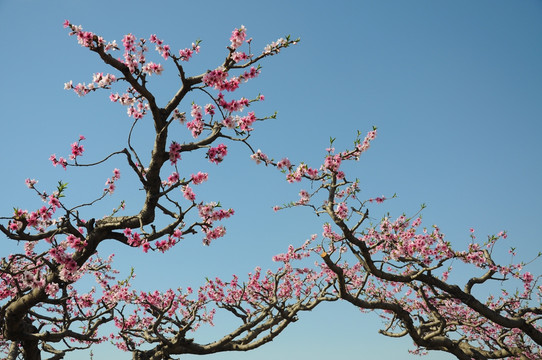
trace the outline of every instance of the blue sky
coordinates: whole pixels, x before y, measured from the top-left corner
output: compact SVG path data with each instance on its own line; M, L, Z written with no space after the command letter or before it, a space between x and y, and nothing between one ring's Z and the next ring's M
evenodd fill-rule
M25 177L37 178L45 189L61 179L70 183L68 197L74 204L99 193L116 162L94 169L64 171L50 166L49 154L68 154L69 146L81 133L87 137L85 158L89 161L125 146L126 131L130 123L123 108L109 102L107 91L80 98L62 88L65 81L88 82L94 72L109 71L94 55L79 46L61 25L66 18L111 41L130 32L141 38L155 33L176 49L187 47L196 39L202 39L202 51L186 67L192 75L215 67L222 61L232 28L245 24L256 50L286 34L301 38L300 44L264 61L262 74L245 88L249 94L263 93L267 99L254 110L262 114L278 111L278 119L257 125L252 144L275 157L320 164L331 135L338 150L351 145L357 130L365 132L377 125L380 134L350 174L359 177L366 198L397 193L399 197L372 210L376 219L389 211L392 215L414 214L422 203L428 204L422 215L426 225L438 224L451 242L460 247L469 242L469 228L474 227L480 239L506 229L510 236L500 249L504 255L509 246L518 247L519 259L527 260L541 249L542 161L542 100L542 2L538 1L301 1L260 1L247 4L215 1L109 2L0 0L0 33L3 39L2 57L0 156L3 166L1 215L9 214L13 206L34 207L35 200L24 184ZM322 230L320 220L301 208L275 214L270 208L297 198L298 186L285 184L280 173L252 164L244 147L233 148L221 167L209 166L203 158L186 160L195 169L210 169L210 181L199 190L206 200L218 200L236 210L236 216L227 222L228 235L205 249L195 237L170 253L145 257L139 252L119 252L116 266L123 271L132 264L136 266L137 284L140 288L197 285L206 277L247 274L256 266L273 267L270 257ZM376 334L381 321L374 315L363 315L345 304L330 304L305 315L274 342L250 353L209 356L215 359L324 359L334 357L409 359L410 340L392 340ZM99 209L97 217L123 199L138 204L129 179L122 178L117 195ZM168 68L154 89L164 105L173 90L173 69ZM149 140L143 128L136 135L141 144ZM69 359L88 359L88 353L72 354ZM430 359L452 359L448 355L433 353ZM104 246L102 251L119 251L112 243ZM540 260L529 269L540 274ZM222 327L203 333L210 337ZM13 251L10 245L1 251Z

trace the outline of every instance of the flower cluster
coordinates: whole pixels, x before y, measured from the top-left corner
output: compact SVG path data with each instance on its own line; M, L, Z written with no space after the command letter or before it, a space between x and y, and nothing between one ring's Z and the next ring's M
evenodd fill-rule
M150 248L151 247L149 243L146 239L141 237L139 233L134 231L130 228L126 228L123 232L127 240L127 244L134 247L142 247L143 250L146 254Z
M181 152L181 145L174 141L173 141L169 149L169 159L172 165L174 165L178 162L177 161L181 159L180 150Z
M291 166L292 167L291 163L288 158L284 158L278 162L277 165L276 165L279 170L290 170Z
M170 55L169 50L170 52L170 47L169 45L165 45L162 40L158 38L154 33L152 36L151 34L149 41L152 43L156 44L156 50L166 61Z
M191 48L187 48L179 50L179 55L181 60L184 61L189 61L189 60L193 55L195 51L196 55L200 50L199 41L196 43L192 43L192 44Z
M113 176L110 178L108 178L105 184L106 186L106 188L104 188L104 192L106 192L112 195L116 188L115 182L119 180L120 178L120 170L116 168L113 171Z
M251 131L253 130L250 126L257 120L255 115L254 112L249 112L247 116L242 117L238 117L237 122L238 127L243 131Z
M340 155L336 154L338 155L329 155L327 156L323 165L323 169L332 171L333 172L337 172L341 164L342 159Z
M238 77L233 77L228 80L228 72L224 68L220 67L208 72L204 75L203 80L206 85L218 90L223 91L225 90L231 92L235 91L239 88L240 80Z
M72 234L69 234L66 239L68 246L77 251L83 250L87 245L87 241L81 236L76 236Z
M112 74L108 74L104 75L103 73L95 73L93 76L93 82L97 84L99 88L107 88L113 83L117 81L116 77Z
M259 148L255 153L250 156L252 160L253 160L257 163L255 164L265 163L266 165L270 163L271 163L267 155L263 153Z
M202 229L205 234L203 241L205 245L209 245L212 240L216 239L225 235L225 229L223 226L213 227L213 223L230 217L234 214L234 210L230 208L231 209L225 210L220 208L219 209L220 205L214 202L212 202L207 204L198 206L199 217L203 220L204 226L203 224Z
M176 229L167 239L163 240L157 240L154 244L155 249L163 253L168 250L170 249L179 242L182 237L183 233L180 229Z
M141 101L137 101L137 103L135 107L132 105L127 109L127 113L129 117L133 117L135 119L141 119L145 115L148 108L148 103L145 103Z
M79 83L74 86L72 81L64 83L64 90L72 90L79 96L83 96L87 94L100 88L108 89L112 83L116 82L118 80L114 75L110 74L103 75L103 73L97 73L93 75L93 82L88 84L84 83Z
M217 164L218 164L223 161L225 157L227 154L227 146L223 144L220 144L216 147L210 147L207 153L207 156L210 162Z
M234 29L230 38L231 43L230 47L233 49L237 49L238 48L242 45L246 38L246 29L243 25L238 29Z
M202 133L204 126L203 118L201 110L201 106L197 105L196 103L192 104L191 116L193 117L193 120L187 123L186 125L189 130L191 130L192 134L193 137L196 138Z
M209 246L212 241L221 237L225 236L226 232L226 230L224 226L221 225L216 227L211 229L211 228L204 227L203 230L205 234L205 236L203 240L203 244L207 246Z
M188 200L194 202L196 197L195 198L195 194L191 188L187 185L186 185L182 187L183 196Z
M302 163L297 166L293 172L293 167L289 164L289 171L286 176L286 180L290 183L296 182L300 182L302 180L303 176L307 176L311 179L316 179L319 174L317 169L311 168L307 165Z
M143 66L141 71L149 75L156 74L160 76L163 71L163 67L161 64L157 64L153 62L149 62Z
M336 206L335 212L337 216L339 219L344 220L348 217L348 208L347 206L343 201Z
M274 55L279 53L281 49L282 48L288 45L288 40L283 38L280 38L270 44L266 45L264 49L263 54L270 55ZM295 40L292 44L296 44Z
M57 159L56 154L52 154L49 158L49 159L55 167L60 164L63 168L65 171L68 165L67 160L62 157L61 157Z
M206 173L199 172L196 174L192 174L191 177L192 181L194 185L198 185L208 180L208 174Z
M71 153L69 157L70 160L75 160L78 156L82 156L84 151L84 149L82 145L79 143L84 140L85 140L85 137L81 135L79 138L79 141L75 142L71 144Z

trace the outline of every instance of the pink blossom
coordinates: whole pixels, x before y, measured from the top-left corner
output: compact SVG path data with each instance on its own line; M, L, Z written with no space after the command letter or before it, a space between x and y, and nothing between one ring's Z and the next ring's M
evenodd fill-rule
M196 138L202 133L204 126L204 124L202 120L200 119L194 119L186 124L186 125L189 130L191 130L192 134L193 137Z
M177 172L173 172L168 178L166 185L170 186L178 182L179 180L179 174Z
M210 162L217 164L218 164L223 161L224 158L227 154L227 146L223 144L220 144L216 147L210 147L207 153L207 156Z
M250 104L249 100L245 98L242 98L238 100L233 100L229 102L226 102L223 97L219 97L219 104L226 110L230 112L239 112L241 111ZM227 88L230 89L231 87Z
M50 297L53 298L55 297L59 290L59 285L56 283L50 283L49 285L48 283L45 289L46 294Z
M79 142L75 142L71 144L71 152L70 159L73 160L77 157L83 155L84 150L83 146L78 143Z
M252 159L258 164L259 164L263 161L266 165L269 163L269 160L266 154L265 154L259 149L258 148L257 152L251 155L251 159Z
M333 231L330 224L329 223L325 223L323 226L323 234L324 238L328 238L333 241L336 241L341 239L341 236Z
M222 124L229 129L233 129L235 126L234 122L231 116L227 116L227 117L223 119Z
M145 114L145 113L144 109L136 109L136 107L132 106L131 106L127 109L127 113L129 117L133 117L135 119L142 119Z
M106 184L106 188L104 188L104 192L108 192L109 194L113 194L116 188L115 181L109 178L106 181L105 186Z
M95 35L91 32L78 31L77 34L78 43L82 46L85 47L91 47L94 36Z
M9 227L10 231L17 231L22 227L22 223L18 221L12 221L14 222L9 222Z
M68 246L76 250L80 250L84 249L87 244L87 242L85 241L80 241L82 240L78 237L71 234L66 238L66 239Z
M27 223L28 226L33 227L37 227L38 223L38 214L35 212L31 212L27 217L26 219Z
M314 179L318 177L318 171L317 169L307 168L306 173L311 179Z
M130 246L137 247L141 246L142 242L142 240L139 233L135 232L132 232L130 228L129 230L128 228L124 230L124 234L127 238L127 242Z
M101 88L106 88L110 85L117 80L115 76L111 74L102 75L104 74L102 73L95 73L93 76L93 82L94 82Z
M232 60L236 63L238 63L249 58L247 54L243 52L234 52L232 55Z
M291 168L291 164L288 158L284 158L277 163L277 168L280 169L289 169Z
M112 195L116 188L115 182L120 179L120 170L115 168L113 171L113 176L112 178L108 178L105 183L106 187L104 188L104 192L107 192Z
M186 124L187 128L191 130L192 131L192 135L195 139L196 138L200 135L203 130L204 122L203 124L202 117L201 106L197 105L196 103L192 104L191 116L194 117L192 121Z
M236 49L240 47L245 40L246 36L246 29L243 25L238 29L234 29L230 38L231 43L231 47L232 49Z
M135 42L136 40L135 36L131 34L128 34L124 36L122 40L123 45L125 48L125 52L135 51L136 50L135 46Z
M249 70L244 72L239 78L246 82L247 81L250 79L257 77L261 72L259 69L252 66ZM264 96L260 94L257 98L256 100L262 101L264 100Z
M309 203L310 199L310 195L306 190L302 190L299 192L300 200L299 199L297 203L299 205L304 205L308 203Z
M339 204L338 204L335 210L336 215L342 220L346 219L348 216L348 209L345 203L343 202Z
M203 240L204 245L210 245L211 241L224 236L226 234L226 230L223 226L219 226L212 230L208 230L204 229L204 231L206 235L204 239Z
M54 154L50 156L49 159L53 164L56 167L59 163L65 170L67 166L67 160L62 157L61 157L58 159L57 159L55 154Z
M182 50L179 50L180 59L183 61L189 61L193 54L193 50L188 48L186 48Z
M361 143L356 146L357 150L361 153L367 150L370 146L370 142L376 138L377 133L376 129L369 132L368 133L362 143ZM360 154L356 155L359 156L359 155Z
M330 155L326 157L323 167L325 167L323 168L333 172L337 172L341 163L341 159L342 160L340 155Z
M25 180L25 184L26 184L28 188L32 189L38 181L34 179L30 179L28 178L26 179Z
M42 219L45 220L50 220L52 216L52 213L44 206L42 206L39 210L39 214Z
M198 54L200 50L200 46L198 45L200 41L198 41L195 43L190 44L192 45L192 49L197 53L195 54Z
M194 185L197 185L202 183L203 182L208 180L208 174L206 173L198 172L196 175L192 174L191 177Z
M176 164L178 160L182 159L181 158L180 152L181 148L181 145L174 141L170 146L169 151L169 158L172 165Z
M163 71L163 67L161 64L157 64L153 62L149 62L143 66L141 70L145 73L149 75L154 75L152 74L160 75Z
M57 208L61 206L60 202L57 198L52 195L50 196L49 197L49 202L48 202L53 208Z
M170 46L168 45L164 45L162 40L158 39L156 35L154 35L154 34L150 36L150 42L156 44L155 50L166 60L168 59L169 55Z
M187 185L185 187L184 185L182 192L183 190L183 195L186 199L190 201L194 201L195 199L195 195L191 188Z
M265 46L263 53L263 54L268 55L274 55L280 52L280 49L286 45L287 41L283 38L279 38L274 42Z
M145 241L142 245L142 248L143 252L147 253L151 246L150 246L149 242Z
M209 115L214 115L215 113L214 108L215 110L215 106L212 104L207 104L205 107L205 113Z
M76 85L71 87L76 94L81 97L87 94L94 88L93 85L93 84L88 85L88 86L83 83L79 83ZM65 83L65 87L66 89L66 85Z
M256 118L254 112L249 112L247 116L241 117L240 117L238 121L238 125L242 131L252 131L253 129L249 127L256 121Z
M299 182L303 179L302 178L306 173L308 169L307 165L302 163L301 163L296 169L295 171L288 173L286 178L288 182L292 183L295 182Z
M170 52L170 46L168 45L164 45L161 50L161 56L166 60L168 59Z
M228 73L222 68L218 68L216 69L208 72L204 75L203 80L206 85L213 87L216 89L221 89L225 80L227 79Z
M525 272L522 277L522 279L525 283L529 283L533 281L534 279L533 275L529 272Z

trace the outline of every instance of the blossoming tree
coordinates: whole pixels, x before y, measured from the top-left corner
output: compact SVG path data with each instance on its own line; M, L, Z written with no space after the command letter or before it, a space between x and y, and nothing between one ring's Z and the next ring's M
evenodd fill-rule
M63 169L106 164L113 156L124 159L126 168L135 174L145 195L141 209L129 215L123 201L109 214L92 214L93 205L115 191L122 172L115 167L100 197L83 204L73 205L65 197L67 185L61 181L53 191L40 190L36 180L28 179L26 184L45 204L36 209L15 209L13 215L4 218L0 230L7 238L24 243L24 251L1 258L0 266L0 344L8 359L41 359L43 353L49 353L51 359L61 359L70 351L87 348L97 343L112 340L120 349L132 352L133 359L169 359L172 355L213 353L223 351L246 351L271 341L290 323L296 321L298 312L312 310L319 302L337 300L326 271L298 267L293 263L311 254L305 247L292 248L275 259L282 265L277 270L265 272L258 268L243 281L234 275L228 282L219 278L208 281L198 289L191 288L148 292L137 291L131 287L132 275L119 281L112 265L113 255L101 256L100 245L106 241L115 241L126 247L125 255L131 252L167 251L178 244L182 238L202 234L205 246L226 234L221 221L234 215L234 209L223 209L218 202L205 203L198 201L195 188L210 177L207 173L179 166L184 152L202 153L211 163L220 164L228 153L228 143L247 144L255 122L267 119L243 110L264 99L263 95L228 99L243 83L259 75L258 62L298 42L286 36L270 44L257 56L250 52L251 39L246 39L246 29L242 27L233 31L224 61L213 70L194 76L186 75L183 65L199 52L199 42L176 52L154 34L148 39L138 39L130 33L122 39L122 57L112 55L121 47L66 21L64 25L83 47L87 48L113 69L114 73L95 73L90 83L66 83L65 88L81 96L122 83L127 85L127 91L111 93L110 100L126 107L134 127L144 121L153 122L153 147L140 152L130 130L126 147L93 163L80 162L84 152L84 135L71 145L71 155L64 157L50 156L52 164ZM164 69L161 63L149 61L149 46L155 48L162 61L171 61L179 77L178 91L163 106L147 86L151 76L161 75ZM211 324L218 308L238 320L238 327L213 342L200 344L189 336L202 324ZM195 92L205 93L208 103L186 105L186 95ZM94 277L100 289L83 290L80 284L86 277ZM187 129L185 136L172 134L169 130L176 125ZM103 330L104 324L115 324L117 331ZM139 154L151 152L150 160L146 162Z
M383 197L361 200L358 180L352 180L344 171L344 163L358 159L376 137L376 129L357 139L353 149L341 152L328 148L323 163L313 167L303 163L294 166L288 158L276 161L251 147L249 140L255 122L267 119L245 111L264 97L228 99L243 83L259 75L258 62L298 42L287 37L270 44L258 55L252 55L244 27L233 31L225 60L212 70L193 76L186 75L183 65L199 51L199 42L176 52L155 35L141 40L130 34L122 39L122 58L111 55L121 47L66 21L65 25L82 46L97 54L104 63L114 69L114 74L96 73L89 84L68 82L65 87L81 96L125 82L128 87L124 93L112 92L109 100L126 107L134 127L148 120L154 127L150 160L145 162L130 130L126 147L93 163L80 162L85 151L83 135L71 145L71 155L64 157L51 156L52 164L65 169L106 164L113 157L120 157L138 180L145 196L141 208L129 215L122 201L112 213L87 216L97 202L114 193L122 171L114 169L100 198L75 206L64 199L67 185L61 182L51 193L41 190L35 180L27 179L27 184L46 204L34 210L15 209L12 215L4 218L0 230L10 239L24 243L24 251L1 258L0 267L0 343L9 358L41 359L43 352L58 360L67 353L111 339L120 349L131 352L134 359L168 359L176 355L250 350L272 340L303 311L309 311L323 301L345 300L361 310L379 310L387 325L379 332L390 337L410 336L416 345L415 354L430 350L446 351L461 359L538 359L542 356L541 301L542 289L534 275L523 269L524 263L501 265L494 258L495 243L507 236L502 232L480 245L473 236L467 249L455 249L438 228L422 229L419 214L376 221L369 216L369 208L387 200ZM314 235L300 247L290 246L288 251L273 258L281 266L273 272L256 269L243 281L233 274L231 280L211 279L196 290L190 288L145 292L132 288L132 275L118 281L111 254L100 254L101 244L111 240L123 245L126 251L163 252L177 246L182 238L201 234L206 245L226 234L221 222L235 214L233 209L223 209L218 202L204 203L197 200L197 186L210 179L207 173L182 167L183 153L203 153L210 163L221 164L233 142L248 146L255 161L281 170L289 183L309 181L311 190L301 190L299 199L275 209L303 206L329 218L320 237ZM147 85L152 77L165 72L160 62L148 61L150 45L164 60L172 62L180 79L178 91L162 106ZM237 327L215 341L200 344L189 335L203 324L212 324L216 310L223 310L239 322ZM483 300L477 289L496 280L505 284L516 281L519 289L513 284ZM187 95L199 91L207 97L208 103L186 105ZM83 290L81 284L85 277L95 277L100 289ZM464 279L452 271L452 265L464 264L472 275ZM318 253L318 261L313 267L301 267L302 261ZM187 129L187 136L176 135L168 130L179 125ZM109 324L115 324L115 331L103 330Z
M349 179L343 170L345 162L358 160L378 133L373 128L362 141L359 133L353 149L337 153L333 147L328 148L323 165L313 168L304 163L294 166L287 157L276 162L260 151L252 155L256 162L275 167L285 173L287 182L309 181L311 191L300 190L300 199L274 209L279 210L296 206L310 207L317 215L325 214L329 220L323 225L322 240L318 244L313 241L312 250L319 254L329 270L334 273L335 288L341 298L363 311L378 310L387 325L379 333L391 337L410 336L417 347L412 352L422 354L430 350L439 350L453 354L459 359L540 359L542 355L542 286L531 272L524 270L526 263L499 264L495 259L495 244L508 236L503 231L480 244L471 228L471 242L467 249L458 249L450 243L436 225L432 229L422 228L419 214L409 217L403 215L395 219L387 216L378 221L369 217L369 207L385 201L385 196L361 200L359 180ZM499 283L504 288L496 294L490 288L478 289L492 283ZM452 282L452 267L461 269ZM462 273L468 273L469 277L461 277ZM372 219L375 223L365 224Z

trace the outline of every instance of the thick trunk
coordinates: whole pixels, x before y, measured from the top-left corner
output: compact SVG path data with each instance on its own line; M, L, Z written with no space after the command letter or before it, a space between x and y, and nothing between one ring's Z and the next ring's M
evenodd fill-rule
M41 354L40 350L38 346L39 342L35 340L29 340L27 341L23 341L22 343L24 358L26 360L41 360Z

